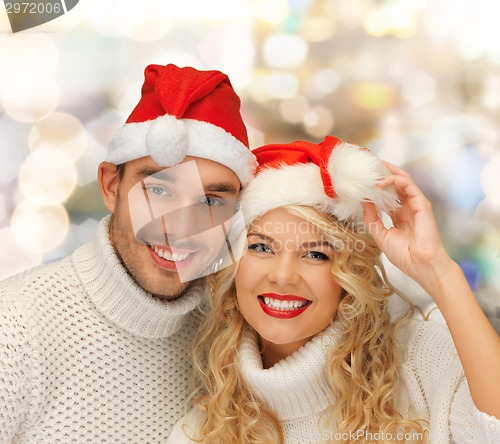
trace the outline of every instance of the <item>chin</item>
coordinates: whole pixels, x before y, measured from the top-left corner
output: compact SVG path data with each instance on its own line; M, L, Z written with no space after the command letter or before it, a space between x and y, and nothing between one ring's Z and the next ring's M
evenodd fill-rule
M262 334L259 331L258 334L268 342L278 345L284 345L293 343L301 340L302 339L295 336L290 336L290 334L277 333L275 334Z
M190 282L183 283L179 281L178 277L171 276L167 277L163 276L156 276L154 277L150 275L149 277L145 276L136 280L137 284L145 291L152 294L156 298L164 301L173 300L183 295L188 289L190 285Z
M189 288L189 284L187 284L181 288L175 289L177 291L174 291L170 293L151 291L149 291L153 296L154 297L163 301L167 301L174 300L184 295L188 288Z

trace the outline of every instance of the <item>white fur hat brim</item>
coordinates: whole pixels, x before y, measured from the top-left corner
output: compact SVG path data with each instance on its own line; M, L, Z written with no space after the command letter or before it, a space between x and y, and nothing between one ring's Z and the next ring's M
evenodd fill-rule
M152 120L126 124L115 134L110 143L106 160L117 165L146 156L150 156L161 166L167 167L176 165L187 156L191 156L203 158L217 162L231 169L238 177L242 185L246 185L254 175L257 165L255 156L243 143L222 128L207 122L191 119L179 119L170 115L164 115Z
M291 165L282 165L278 168L269 167L261 169L243 191L240 200L243 213L247 224L271 210L287 205L303 205L313 207L320 211L332 214L342 221L362 222L363 218L362 202L373 202L379 211L391 213L399 207L397 194L393 187L386 189L377 187L378 182L390 173L382 162L367 150L354 145L342 143L333 149L327 167L336 196L332 198L325 193L319 166L314 163L299 163Z

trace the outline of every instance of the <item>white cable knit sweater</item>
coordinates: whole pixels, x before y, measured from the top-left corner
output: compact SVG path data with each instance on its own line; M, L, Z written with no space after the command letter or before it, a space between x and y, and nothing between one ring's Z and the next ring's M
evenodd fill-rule
M113 443L164 443L172 427L185 410L191 366L189 342L198 323L193 311L203 298L202 288L198 285L176 301L165 303L158 302L134 283L119 261L108 239L109 218L104 218L99 226L96 240L78 249L70 256L57 263L39 267L8 279L0 284L0 444Z
M455 443L486 444L500 444L500 420L477 410L472 401L464 375L449 333L446 327L433 321L412 320L401 331L401 338L408 347L408 359L399 369L401 383L396 402L399 411L406 417L427 419L430 423L430 442L434 444ZM324 331L324 336L318 335L296 352L269 369L263 369L255 334L246 330L240 350L240 364L243 375L256 397L276 413L281 421L287 444L307 444L325 442L336 437L335 431L328 430L321 425L320 414L334 399L323 376L326 352L335 346L335 324ZM183 419L178 422L168 440L170 444L193 443L184 432L195 439L204 418L204 413L195 407ZM356 435L366 431L352 431L351 441L356 442Z

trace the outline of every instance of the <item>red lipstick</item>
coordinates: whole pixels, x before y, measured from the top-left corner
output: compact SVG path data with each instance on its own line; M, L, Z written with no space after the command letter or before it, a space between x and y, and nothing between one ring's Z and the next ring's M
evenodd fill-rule
M272 293L266 293L258 296L258 299L262 309L269 316L281 319L290 319L298 316L306 310L310 306L312 302L305 298L299 296L293 295L283 295ZM297 308L283 308L279 309L265 303L266 298L272 299L278 301L296 301L305 304Z

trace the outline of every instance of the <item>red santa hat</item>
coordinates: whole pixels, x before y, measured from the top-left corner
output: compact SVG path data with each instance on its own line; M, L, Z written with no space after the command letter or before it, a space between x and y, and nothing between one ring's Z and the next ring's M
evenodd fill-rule
M253 176L257 165L254 156L249 149L246 129L240 114L240 99L234 91L227 76L219 71L200 71L190 67L181 68L171 64L165 66L157 65L148 65L145 70L145 79L140 100L122 128L114 136L108 148L107 161L118 164L150 155L159 165L167 167L178 164L188 155L208 159L222 164L233 170L244 186Z
M362 202L367 201L373 202L380 211L391 212L399 207L398 198L394 188L382 189L375 185L390 173L384 164L367 149L346 143L333 136L327 136L319 145L304 141L297 141L287 144L272 144L263 146L253 151L259 164L257 175L244 190L241 197L241 206L247 223L273 209L286 205L295 204L315 207L320 211L334 214L339 220L359 222L363 220Z

